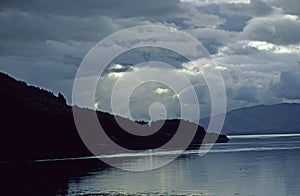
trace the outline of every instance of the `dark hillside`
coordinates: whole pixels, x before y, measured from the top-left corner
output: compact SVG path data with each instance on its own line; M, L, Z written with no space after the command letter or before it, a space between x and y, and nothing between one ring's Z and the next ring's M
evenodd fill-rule
M60 94L56 96L49 92L36 87L28 86L23 82L17 81L5 74L0 73L0 117L1 121L0 128L0 162L20 162L39 159L77 157L82 156L88 156L92 155L83 143L78 133L74 123L72 112L72 107L67 105L64 97ZM141 149L156 148L161 146L172 138L176 131L180 120L167 120L160 129L160 130L153 134L145 137L132 135L123 130L116 122L114 116L107 113L97 112L98 118L102 125L107 135L115 142L124 147L131 149ZM203 138L206 133L204 129L200 126L184 121L183 123L187 129L197 126L197 132L191 144L192 145L200 144ZM116 117L130 126L134 127L137 123L120 117ZM224 135L220 135L217 142L225 142L229 139ZM163 122L154 122L150 128L147 124L143 127L150 130L151 127ZM76 108L89 114L93 112L92 110ZM215 134L208 134L214 137ZM143 123L138 123L142 126Z

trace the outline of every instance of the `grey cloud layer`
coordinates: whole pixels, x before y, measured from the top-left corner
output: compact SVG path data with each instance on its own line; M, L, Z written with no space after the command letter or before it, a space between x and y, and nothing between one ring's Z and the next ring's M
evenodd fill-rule
M277 97L289 99L300 99L300 89L299 91L300 85L300 72L282 72L280 76L280 81L274 84L271 84L271 89L272 91Z
M217 62L222 73L227 87L229 109L258 104L280 103L287 100L299 102L299 74L300 24L299 20L300 10L300 4L298 0L252 0L250 4L205 4L187 3L177 0L152 0L92 0L82 1L58 0L50 1L30 0L26 1L2 0L0 4L0 70L11 74L16 77L56 92L62 91L70 102L72 82L80 62L89 49L100 40L114 32L129 27L146 24L155 24L173 26L192 35L204 44ZM201 104L208 109L209 99L206 89L201 86L196 86L197 94L201 100ZM171 63L183 71L188 71L179 65L184 61L167 56L164 60L159 54L156 59ZM112 79L107 77L107 81L102 81L106 86L101 91L107 91ZM127 70L127 68L109 70L116 73ZM194 73L188 73L191 80L199 76ZM107 101L107 97L101 97Z

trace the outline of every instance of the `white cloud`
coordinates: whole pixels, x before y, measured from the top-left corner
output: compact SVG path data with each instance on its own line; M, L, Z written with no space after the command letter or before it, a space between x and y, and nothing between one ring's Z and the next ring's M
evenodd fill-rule
M248 25L244 28L243 37L246 39L253 40L270 42L276 44L296 44L300 42L300 36L299 38L300 30L300 22L296 16L286 15L274 15L267 17L261 17L255 18L249 21Z
M165 94L169 93L169 89L163 88L157 88L157 90L156 88L154 92L158 94Z
M117 72L111 72L113 73L109 73L108 76L111 77L119 78L123 76L125 74L121 72L115 73Z
M125 67L123 66L122 65L117 63L118 64L114 64L112 67L112 69L123 69Z

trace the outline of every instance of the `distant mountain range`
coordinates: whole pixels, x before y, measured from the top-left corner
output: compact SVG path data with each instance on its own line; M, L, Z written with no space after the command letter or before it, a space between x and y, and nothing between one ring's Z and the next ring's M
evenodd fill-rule
M32 86L28 86L25 82L20 82L5 74L0 73L0 162L21 162L39 159L60 158L64 158L86 156L91 156L92 154L83 143L76 128L73 117L72 107L66 104L65 98L60 93L57 97L50 92ZM135 150L161 148L166 142L170 141L177 131L179 124L183 126L187 132L193 129L197 132L191 140L189 146L192 147L199 147L205 136L211 139L217 138L217 142L227 142L228 138L224 135L220 135L211 133L206 133L203 127L190 122L178 119L152 122L150 127L146 122L135 122L121 117L98 111L96 114L100 123L106 134L110 139L119 145L127 149ZM117 119L131 128L142 127L140 131L148 132L155 127L160 127L157 132L147 136L141 136L133 135L122 129L116 121ZM101 145L98 156L102 153L121 153L110 151L111 147L106 143L102 143L102 138L98 138L95 142L95 146ZM89 115L94 115L96 111L80 108L74 106L73 109L84 113L88 120ZM172 144L174 148L181 147L180 141ZM87 123L87 131L99 131L97 130L89 130Z
M300 133L300 104L292 103L281 103L283 104L269 105L262 105L244 108L239 109L231 111L226 114L225 122L222 131L222 133L230 135L239 134L252 134L289 133ZM200 120L200 124L206 128L209 121L209 117L204 119Z

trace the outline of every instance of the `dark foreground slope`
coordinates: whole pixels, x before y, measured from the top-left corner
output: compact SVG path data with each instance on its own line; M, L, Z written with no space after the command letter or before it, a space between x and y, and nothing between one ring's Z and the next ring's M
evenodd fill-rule
M0 162L15 162L39 159L60 158L87 156L92 155L82 141L76 129L72 113L72 107L67 105L63 96L59 95L58 97L47 91L32 86L28 86L23 82L17 81L5 74L0 73L0 117L1 121L0 126ZM180 122L187 131L194 128L198 129L189 146L200 144L206 133L209 138L218 138L217 142L225 142L228 140L226 136L207 133L202 127L186 121L178 120L168 120L164 123L160 121L152 123L150 127L146 124L138 123L119 117L113 116L107 113L97 112L98 119L109 138L119 145L132 150L155 148L161 147L173 137ZM134 129L140 127L143 131L150 132L152 128L162 125L158 131L148 136L138 136L130 134L121 128L116 121L116 118ZM85 113L86 116L92 115L94 111L75 107L76 110ZM106 146L102 152L105 153L114 153L109 151L110 147ZM176 147L177 143L174 143L172 147ZM107 145L102 142L101 146ZM99 138L99 143L101 143L101 138Z

